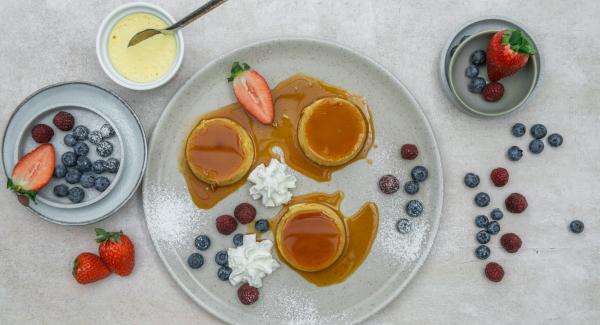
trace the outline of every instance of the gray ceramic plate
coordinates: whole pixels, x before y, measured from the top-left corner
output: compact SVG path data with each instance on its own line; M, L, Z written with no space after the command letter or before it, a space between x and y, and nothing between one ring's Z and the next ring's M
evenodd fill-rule
M37 91L21 103L13 114L5 131L3 146L3 161L7 177L12 173L12 169L20 157L39 145L32 140L30 134L32 125L44 123L53 127L55 134L51 141L56 151L56 164L60 163L62 153L73 150L65 145L63 139L68 132L59 131L51 122L55 113L62 110L74 114L76 125L83 124L91 130L99 129L104 123L110 123L117 134L107 140L113 144L113 152L111 156L120 160L120 168L116 174L105 173L101 174L111 180L111 185L103 192L99 192L94 189L85 189L85 200L78 204L71 204L67 198L58 198L51 192L54 186L61 183L70 186L81 186L68 184L63 180L54 178L38 195L37 204L30 203L30 209L46 220L63 225L77 225L93 223L109 216L121 207L133 194L140 183L145 169L147 151L144 131L136 115L123 100L103 88L84 82L69 82L50 86ZM86 141L90 149L89 157L93 161L100 158L95 151L95 146Z
M209 64L191 78L173 98L163 113L152 136L148 168L143 187L144 206L148 227L156 248L168 270L186 293L207 310L226 322L240 324L327 323L344 324L361 321L381 309L397 296L412 278L427 257L437 231L442 205L443 186L441 162L433 132L418 103L399 81L375 62L351 50L327 42L302 39L278 39L250 45L227 54ZM198 209L191 201L183 178L178 170L178 159L187 135L200 115L236 100L226 79L233 61L246 61L263 74L272 86L298 72L311 75L365 97L373 112L376 146L367 157L373 161L361 160L334 174L331 182L319 183L298 174L298 186L293 193L345 191L342 211L350 215L366 201L376 201L380 210L379 231L370 254L360 268L343 283L327 287L316 287L285 266L266 278L259 302L250 306L240 305L233 286L218 279L214 256L217 251L233 246L231 237L217 234L213 219L222 214L231 214L238 203L248 201L256 205L259 217L273 217L278 208L265 208L248 196L248 184L209 210ZM428 166L430 174L419 193L413 197L401 192L387 196L378 191L377 181L381 175L391 173L399 177L403 183L409 179L409 170L416 165ZM396 221L405 216L404 204L414 198L424 201L425 211L422 216L413 219L413 231L407 235L400 235L395 228ZM187 256L196 251L193 239L199 234L209 234L213 245L204 253L205 263L201 269L193 270L186 265ZM403 143L416 143L421 153L416 160L410 162L400 159L399 150Z

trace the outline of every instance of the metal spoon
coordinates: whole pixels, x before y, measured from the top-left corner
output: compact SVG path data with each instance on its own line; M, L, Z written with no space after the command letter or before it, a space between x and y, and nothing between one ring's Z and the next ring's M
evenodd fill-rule
M165 29L147 29L139 32L134 35L128 43L128 47L133 46L145 40L158 34L171 34L182 28L198 18L209 12L222 4L228 0L211 0L188 15L174 24L170 26Z

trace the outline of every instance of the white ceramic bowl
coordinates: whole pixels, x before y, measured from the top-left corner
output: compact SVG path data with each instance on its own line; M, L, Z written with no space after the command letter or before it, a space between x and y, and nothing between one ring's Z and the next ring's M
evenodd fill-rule
M179 69L183 60L184 52L184 42L181 30L175 33L177 47L176 60L170 71L157 80L147 83L140 83L129 80L116 71L111 62L108 52L108 37L115 24L125 16L135 13L145 13L152 14L163 20L169 25L175 23L175 19L171 15L161 8L154 5L142 2L136 2L121 6L110 13L102 22L99 29L96 41L96 50L98 59L105 73L116 83L124 87L135 90L150 90L162 86L173 78Z

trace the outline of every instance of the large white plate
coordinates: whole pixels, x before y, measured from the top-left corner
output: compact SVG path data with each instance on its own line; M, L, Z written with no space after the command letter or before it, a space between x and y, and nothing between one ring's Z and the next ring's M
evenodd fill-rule
M346 48L322 41L302 39L277 39L251 45L234 51L214 61L193 76L173 98L163 113L152 136L148 167L143 186L143 195L147 224L157 250L169 272L192 299L225 322L241 324L324 323L353 323L364 319L381 309L400 293L426 259L436 234L442 207L443 184L440 157L432 130L418 103L401 83L375 62ZM219 236L214 226L214 219L221 214L231 214L238 203L250 200L246 185L211 209L201 210L194 206L187 192L186 184L178 169L178 158L187 135L199 116L213 109L235 101L226 79L233 61L246 61L261 72L272 86L296 73L302 72L366 97L373 113L376 145L369 154L372 165L363 159L334 174L331 182L319 183L300 175L296 193L345 191L342 209L346 214L352 214L366 201L376 201L380 210L379 231L370 254L361 267L343 283L323 288L316 287L285 266L266 279L259 302L250 306L243 306L238 302L235 288L217 278L214 255L217 251L232 246L232 236ZM417 195L411 197L401 191L389 196L381 194L377 187L377 180L381 175L390 173L399 177L403 183L409 179L410 168L418 164L426 166L431 174ZM398 219L405 217L404 204L414 197L424 202L426 212L413 220L415 229L408 235L400 235L394 227ZM186 263L187 256L196 250L193 244L195 236L204 233L211 237L212 245L204 255L206 264L199 270L191 270ZM400 159L399 148L404 143L416 143L421 153L416 160L409 162ZM262 208L255 202L259 217L272 217L279 210Z

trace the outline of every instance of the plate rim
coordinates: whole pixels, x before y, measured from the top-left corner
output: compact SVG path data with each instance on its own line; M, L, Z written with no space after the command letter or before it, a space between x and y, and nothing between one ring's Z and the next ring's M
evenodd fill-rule
M184 91L196 78L225 57L230 56L241 50L277 42L309 42L344 50L363 59L393 80L395 84L402 88L409 95L409 99L418 107L418 113L427 125L427 131L433 140L434 160L439 171L437 177L440 185L437 191L440 202L438 211L435 211L435 218L431 230L431 238L426 245L422 255L416 263L414 268L405 281L366 313L348 322L354 324L364 321L380 311L396 299L403 290L409 284L428 258L437 236L444 203L444 197L443 166L441 160L441 155L436 137L430 122L422 107L413 94L394 74L369 56L348 46L333 41L312 37L283 37L268 38L248 43L237 47L215 57L190 76L171 98L163 110L152 132L149 143L149 152L153 152L153 146L157 133L153 132L164 124L166 114L174 100L182 95ZM160 258L163 265L181 289L196 303L213 316L226 323L233 324L235 320L226 315L218 313L202 300L195 297L189 289L185 286L165 259L165 255L159 247L157 239L151 234L146 213L148 203L146 197L148 182L147 174L150 169L146 169L142 185L142 200L146 226L155 249Z

